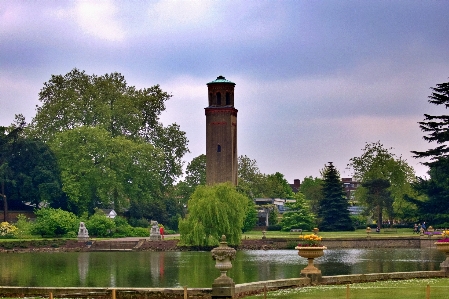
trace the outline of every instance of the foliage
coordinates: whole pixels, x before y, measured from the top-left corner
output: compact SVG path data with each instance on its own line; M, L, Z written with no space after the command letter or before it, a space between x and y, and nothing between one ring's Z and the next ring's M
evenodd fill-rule
M77 232L78 230L79 220L73 213L59 209L49 208L43 208L35 211L36 220L33 226L33 233L47 237L57 237L64 236L71 232Z
M319 203L321 201L322 197L322 187L323 183L322 179L318 178L314 178L311 176L307 177L305 177L300 186L299 191L300 192L304 195L305 199L308 204L310 208L312 213L316 214L318 213Z
M289 184L282 173L277 172L274 174L269 175L266 177L264 197L267 198L274 198L291 199L294 195L292 190Z
M264 196L264 190L267 186L264 186L266 176L259 171L256 160L251 159L245 155L238 156L238 183L237 190L241 193L252 199Z
M246 232L251 230L256 226L258 213L257 212L257 208L254 202L254 201L249 198L247 198L247 204L246 208L244 221L242 229L242 232Z
M181 234L180 240L182 244L194 246L207 246L218 245L222 235L226 235L228 244L235 245L240 243L241 236L247 203L247 198L243 195L237 192L233 186L229 183L223 183L211 186L198 186L188 202L188 214L186 218L180 220L179 225L180 234Z
M355 191L356 200L361 204L365 205L374 213L375 206L367 204L367 198L368 194L366 188L363 183L379 179L388 180L390 184L389 191L393 200L393 209L385 209L385 211L391 221L395 215L399 219L412 221L417 219L410 219L410 215L414 215L416 210L415 206L404 200L404 196L415 196L416 194L411 186L416 180L415 174L413 168L408 165L407 161L399 157L392 153L392 148L385 148L379 141L375 143L367 143L361 156L351 158L348 166L352 167L354 171L354 178L363 185Z
M424 114L425 118L423 122L419 122L420 129L428 134L422 138L430 143L434 142L438 144L438 146L423 152L417 151L412 151L415 155L416 158L430 158L430 162L424 162L423 164L430 166L438 164L441 159L449 159L449 148L445 143L449 141L449 115L434 115ZM439 106L441 105L447 109L449 106L449 82L445 83L437 84L436 87L431 87L432 93L428 98L429 98L428 102Z
M95 213L91 216L90 216L88 220L85 224L90 236L101 237L107 237L112 236L113 233L115 229L115 223L113 219L107 217L102 211L97 209Z
M79 215L85 212L92 213L94 208L98 207L105 208L113 208L118 211L128 208L129 204L137 204L153 200L160 197L162 185L162 179L160 173L164 163L161 152L148 143L141 141L131 141L122 136L113 137L108 131L97 127L81 127L56 134L49 143L57 158L60 166L64 190L68 197L68 207Z
M31 237L33 228L33 224L25 215L21 214L20 213L17 217L17 221L16 221L15 225L17 228L16 236L20 239L29 238Z
M319 219L319 228L323 231L335 231L354 230L349 214L348 207L348 203L342 186L340 177L338 172L331 162L328 163L330 164L326 166L323 172L324 181L322 190L323 192L323 196L320 203L318 215Z
M440 158L438 163L434 163L430 166L430 170L428 171L429 177L428 179L419 178L417 182L413 186L418 193L419 194L423 194L428 197L424 199L410 196L405 198L409 201L415 204L418 208L419 220L428 221L433 224L441 224L449 221L449 189L448 185L449 179L449 159L444 158Z
M321 245L321 243L322 237L319 236L315 234L310 234L306 235L300 235L299 237L300 241L298 245L300 247L320 247Z
M414 203L418 206L418 211L420 218L435 224L440 224L449 221L449 148L447 143L449 140L449 116L444 114L434 115L424 114L425 119L419 123L421 130L427 134L423 138L430 143L436 143L436 147L423 151L411 151L415 154L414 158L425 158L428 160L422 164L429 166L429 179L420 178L414 185L415 190L420 194L425 194L427 198L420 198L417 196L408 196L407 200ZM447 109L449 106L449 82L435 85L437 87L431 87L432 92L429 98L428 102L435 105L443 107Z
M306 203L305 197L302 193L298 192L295 196L295 202L288 202L284 205L289 209L284 213L280 222L283 231L288 231L293 228L298 228L305 230L310 230L313 226L315 221L314 217Z
M389 180L383 179L373 179L362 183L362 187L366 188L367 192L366 197L366 202L369 208L374 210L377 217L377 224L380 229L382 226L382 214L384 209L386 209L389 215L393 216L393 200L390 193L389 189L391 185Z
M1 222L0 225L0 238L11 238L15 237L16 234L18 229L17 228L17 227L7 222Z
M193 158L191 162L187 164L186 170L186 174L185 179L177 184L177 193L181 200L183 204L186 204L190 197L193 193L198 185L206 185L206 156L203 154L199 156L194 158Z
M22 116L16 116L20 122L18 125L12 125L8 128L4 127L0 127L0 178L2 189L7 197L10 207L20 207L25 202L37 208L42 203L51 204L55 206L63 205L64 196L61 189L61 184L59 171L56 159L49 147L40 141L31 139L23 134L25 122Z

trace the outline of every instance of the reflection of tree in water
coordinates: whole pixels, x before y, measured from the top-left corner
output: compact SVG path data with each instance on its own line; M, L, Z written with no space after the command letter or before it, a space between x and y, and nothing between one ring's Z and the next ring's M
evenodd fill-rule
M78 261L78 270L80 282L80 286L85 286L86 284L86 280L89 268L89 252L80 252L77 259Z

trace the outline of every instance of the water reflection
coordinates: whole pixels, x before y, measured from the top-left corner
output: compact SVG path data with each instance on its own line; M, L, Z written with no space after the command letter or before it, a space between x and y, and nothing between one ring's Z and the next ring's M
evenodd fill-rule
M215 263L208 252L72 252L70 253L40 253L0 254L0 285L21 286L44 286L67 287L71 286L98 287L211 287L213 280L221 274L214 267ZM446 257L435 249L336 249L326 251L323 257L316 259L316 265L321 269L323 276L336 275L386 272L402 272L428 270L438 270L440 262ZM282 250L264 251L238 251L232 268L228 273L236 283L299 277L301 269L307 265L306 259L299 257L295 250Z

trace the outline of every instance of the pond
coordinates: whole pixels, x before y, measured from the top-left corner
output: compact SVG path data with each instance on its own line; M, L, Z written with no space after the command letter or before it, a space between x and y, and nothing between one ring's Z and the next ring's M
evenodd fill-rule
M22 253L18 254L0 253L0 286L56 287L179 287L186 286L190 288L199 287L211 287L213 280L219 276L219 271L214 268L215 263L210 252L64 252L60 253ZM325 255L314 262L321 270L323 276L351 274L439 270L439 265L446 257L435 249L336 249L325 251ZM300 270L307 265L306 259L299 257L295 250L256 250L254 251L238 251L236 258L233 262L233 269L227 273L237 283L300 277Z

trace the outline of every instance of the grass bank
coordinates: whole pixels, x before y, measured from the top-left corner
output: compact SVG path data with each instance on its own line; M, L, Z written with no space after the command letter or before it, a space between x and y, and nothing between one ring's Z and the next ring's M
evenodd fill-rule
M266 298L286 299L320 299L324 298L341 299L382 299L387 298L428 299L436 299L449 298L449 278L439 278L437 279L417 279L397 281L382 281L370 283L357 283L349 285L324 285L281 290L266 293ZM260 295L245 297L245 299L259 299L264 298L264 294L258 294Z

